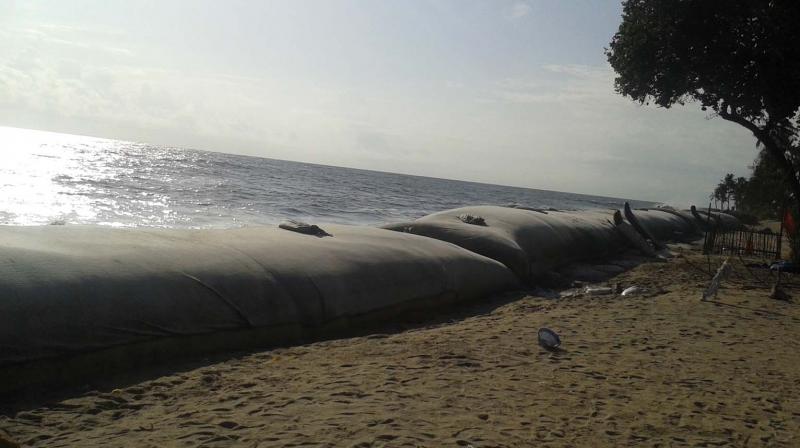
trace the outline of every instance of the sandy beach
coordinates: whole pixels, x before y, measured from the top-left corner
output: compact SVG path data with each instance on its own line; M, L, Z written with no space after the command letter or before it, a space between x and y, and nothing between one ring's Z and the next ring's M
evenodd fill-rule
M429 322L388 328L385 333L240 355L228 359L199 361L192 365L170 366L170 372L76 391L51 399L5 404L0 423L1 446L123 446L156 447L174 446L243 447L300 446L414 447L423 446L797 446L800 442L800 368L800 311L795 303L770 300L765 270L749 270L735 259L732 277L724 283L716 302L699 301L708 280L706 259L693 250L675 249L676 257L666 262L647 262L608 280L609 284L642 286L647 293L635 297L579 295L555 299L522 293L496 297ZM551 353L537 346L537 329L546 326L560 333L564 345L561 351ZM785 289L796 297L798 289L789 282Z
M537 447L800 447L800 1L621 0L598 2L516 0L471 2L452 0L206 1L0 0L0 149L0 448Z

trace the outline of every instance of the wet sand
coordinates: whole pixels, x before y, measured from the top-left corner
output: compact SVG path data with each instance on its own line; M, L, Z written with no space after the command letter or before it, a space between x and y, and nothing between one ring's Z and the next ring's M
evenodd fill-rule
M398 332L324 342L245 355L125 385L112 386L53 401L19 404L0 419L0 435L24 446L127 446L150 447L180 446L237 447L308 446L410 447L425 446L800 446L800 304L770 300L765 271L749 271L736 260L732 278L723 285L716 303L699 301L708 279L706 258L687 251L666 263L646 263L612 278L608 283L647 288L647 295L633 297L580 295L555 300L529 295L506 296L460 310L445 321ZM537 330L544 325L560 333L564 350L551 353L537 346ZM786 290L800 300L800 288L790 284Z

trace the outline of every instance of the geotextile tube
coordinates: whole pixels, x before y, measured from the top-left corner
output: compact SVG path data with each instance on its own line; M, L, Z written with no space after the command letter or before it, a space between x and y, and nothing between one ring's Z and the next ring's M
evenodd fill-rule
M720 223L721 229L719 230L725 231L729 231L741 229L743 226L740 220L734 216L723 212L712 212L718 219Z
M679 215L677 212L657 209L644 209L632 210L639 224L651 235L658 240L663 241L674 241L688 238L697 234L697 228L686 217Z
M648 229L641 224L631 208L628 202L624 203L623 213L626 219L641 236L652 244L655 249L660 250L667 248L660 242L660 238L655 237Z
M321 226L329 236L321 237L271 227L207 230L137 229L69 225L30 227L0 226L0 394L31 386L52 386L74 382L77 378L150 365L184 355L276 345L337 334L404 314L476 299L519 286L516 277L500 263L443 241L376 228L334 225Z
M280 345L355 333L407 314L424 313L461 302L479 299L532 282L547 272L580 261L604 258L630 248L631 242L614 222L615 210L593 210L572 212L491 206L473 206L440 212L409 222L379 228L287 222L281 226L210 230L130 229L90 226L0 226L0 395L30 388L53 388L128 370L135 371L182 357ZM700 214L653 209L631 211L641 226L656 239L675 240L697 231L691 220ZM715 222L738 228L736 217L715 213Z
M696 221L702 223L702 228L707 230L728 231L737 230L743 227L743 226L740 220L734 216L729 214L712 210L709 216L708 210L702 210L698 209L694 206L692 206L689 212L695 217ZM707 228L711 225L711 229Z
M530 282L550 270L577 261L604 257L624 249L627 243L616 229L613 220L614 211L599 210L574 212L540 211L494 206L471 206L432 214L410 222L383 226L389 229L421 235L449 242L474 252L499 261L510 269L523 281ZM481 218L482 225L470 224L478 219Z
M691 212L690 210L680 210L667 207L662 208L658 208L658 210L673 214L681 218L686 222L689 229L696 235L702 234L706 227L706 223L697 220Z

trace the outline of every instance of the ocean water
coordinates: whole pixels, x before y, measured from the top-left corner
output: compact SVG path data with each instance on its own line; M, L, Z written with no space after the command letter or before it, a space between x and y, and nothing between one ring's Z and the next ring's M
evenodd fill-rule
M85 224L189 228L226 227L276 223L291 218L317 223L374 224L411 220L430 213L466 205L489 204L499 205L516 204L533 207L552 207L561 209L616 208L622 204L622 199L440 179L344 168L63 134L0 127L1 162L0 167L0 225ZM649 202L631 201L634 206L653 206Z

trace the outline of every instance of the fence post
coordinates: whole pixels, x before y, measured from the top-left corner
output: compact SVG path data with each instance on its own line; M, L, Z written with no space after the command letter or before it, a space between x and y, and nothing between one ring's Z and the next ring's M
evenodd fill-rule
M780 216L780 229L778 239L777 251L776 256L776 260L782 260L782 240L784 228L784 221L787 209L786 202L785 200L782 208Z
M704 238L703 253L707 254L711 252L711 245L713 248L713 242L715 231L710 225L711 217L711 201L708 208L706 232Z

